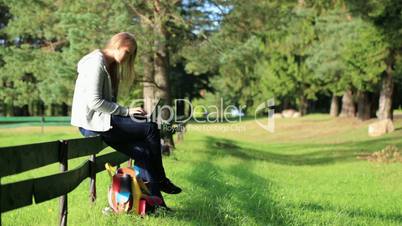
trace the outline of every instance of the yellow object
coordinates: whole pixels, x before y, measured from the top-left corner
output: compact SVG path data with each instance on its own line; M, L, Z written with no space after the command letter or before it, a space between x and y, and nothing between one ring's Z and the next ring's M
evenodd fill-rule
M125 167L117 169L117 167L115 166L110 165L109 163L105 163L105 167L112 181L113 181L113 177L117 172L119 173L128 174L131 176L132 180L132 189L131 193L133 197L133 206L132 211L135 211L135 213L140 214L139 209L140 199L146 197L151 194L149 190L141 178L137 180L136 174L134 169L130 167Z
M133 193L134 208L136 213L139 213L139 205L142 194L139 184L137 181L136 177L134 175L133 179L132 184L133 182L132 190L133 188Z
M137 181L140 187L142 192L148 195L149 195L151 194L147 186L145 185L144 181L140 178L138 178Z
M137 180L135 171L133 168L129 167L122 167L124 168L119 168L118 170L119 174L121 171L121 173L130 175L132 179L132 191L131 191L133 198L133 202L134 208L133 208L136 213L139 213L139 203L141 198L142 192L140 188L139 184Z
M114 174L116 173L117 167L114 167L109 164L110 163L105 163L105 167L108 173L112 180Z

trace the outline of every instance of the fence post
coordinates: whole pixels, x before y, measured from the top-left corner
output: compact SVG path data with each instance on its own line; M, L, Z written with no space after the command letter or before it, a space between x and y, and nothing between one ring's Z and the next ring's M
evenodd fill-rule
M45 119L43 114L41 117L41 132L43 135L44 131L44 125Z
M91 202L95 202L96 198L96 155L94 154L92 155L91 155L89 160L90 162L90 200Z
M63 140L60 140L59 147L59 155L60 169L63 173L64 172L68 170L68 152L67 154L68 148L68 142ZM59 201L60 219L59 224L60 222L60 226L66 226L67 224L67 213L68 215L67 208L67 194L66 194L62 196L61 196Z

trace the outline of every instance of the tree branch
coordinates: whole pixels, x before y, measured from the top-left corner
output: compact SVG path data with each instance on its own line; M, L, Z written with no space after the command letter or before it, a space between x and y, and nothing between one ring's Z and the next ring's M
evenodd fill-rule
M216 2L212 1L209 3L213 4L216 8L219 8L217 9L221 12L221 16L222 16L226 14L224 11Z
M154 24L153 23L152 20L151 20L143 14L142 14L132 5L126 1L125 2L127 6L132 12L143 20L144 20L144 22L150 25Z
M46 41L44 41L45 45L41 47L42 49L47 50L54 51L59 47L68 42L67 40L59 40L54 42L48 41L44 40Z

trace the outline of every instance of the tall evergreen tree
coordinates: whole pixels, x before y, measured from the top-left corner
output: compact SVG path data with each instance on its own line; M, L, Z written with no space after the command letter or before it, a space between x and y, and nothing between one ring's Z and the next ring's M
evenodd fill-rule
M17 87L28 87L34 91L27 99L21 94L27 91L15 89L11 90L9 97L15 97L19 100L18 104L27 104L34 99L47 105L47 115L58 114L68 114L67 110L72 98L73 84L76 77L76 64L82 56L92 49L102 47L105 41L114 33L124 30L132 30L132 22L124 4L101 1L78 1L70 2L38 1L34 2L28 1L18 1L10 0L5 3L10 10L12 18L5 30L10 37L18 40L18 45L9 47L4 50L9 57L4 60L6 64L0 75L8 78L14 83L20 84L19 80L24 81L25 86L20 85ZM34 78L27 80L21 79L27 74ZM54 105L63 107L61 112L53 108ZM110 12L104 9L115 9Z
M358 112L359 118L364 119L370 118L371 112L371 107L365 108L365 106L371 105L367 98L367 92L374 92L377 84L380 80L380 75L385 68L384 60L387 53L387 47L383 35L370 23L365 21L360 18L352 18L348 12L343 9L336 9L336 8L320 16L317 20L315 25L319 39L312 50L313 55L309 60L309 64L317 76L317 79L322 80L324 87L334 96L343 95L342 115L349 116L354 116L355 112L352 91L357 94L356 97L360 102Z
M392 119L393 115L392 103L392 99L394 88L394 82L395 76L400 76L400 74L395 74L395 70L400 62L397 61L400 55L400 50L402 47L402 40L400 31L402 28L402 2L397 0L370 0L368 1L359 0L345 1L353 14L359 15L368 21L372 22L380 32L384 35L385 39L388 44L388 54L385 60L386 68L382 74L382 78L379 102L379 107L377 115L379 119Z

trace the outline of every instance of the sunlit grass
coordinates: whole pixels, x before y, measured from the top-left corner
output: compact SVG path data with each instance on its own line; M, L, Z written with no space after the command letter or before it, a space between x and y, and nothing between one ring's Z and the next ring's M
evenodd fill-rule
M389 164L373 163L356 159L357 154L377 151L392 143L402 149L402 140L401 119L395 119L396 131L383 137L371 138L367 136L367 125L374 120L363 122L353 119L334 119L325 115L313 115L297 119L276 119L275 133L270 133L262 129L251 119L237 124L246 127L244 131L229 130L234 124L221 124L213 130L195 129L194 124L189 125L184 142L178 144L173 156L164 158L165 168L172 181L183 187L183 193L179 195L165 195L168 205L174 209L173 213L162 213L157 216L148 216L143 219L132 215L103 216L100 210L107 205L106 193L110 180L105 172L98 174L97 186L98 198L93 206L88 200L89 181L85 180L78 188L69 194L69 210L68 221L69 225L126 225L130 224L151 225L326 225L402 225L402 165L397 163ZM3 146L76 137L80 136L74 127L47 127L44 134L38 134L39 127L0 129L0 145ZM58 200L55 199L44 203L23 208L3 214L2 219L4 225L54 225L58 223ZM58 171L56 164L27 173L2 179L2 183ZM73 168L86 158L69 161Z

